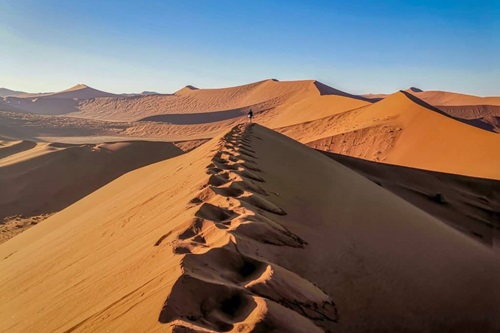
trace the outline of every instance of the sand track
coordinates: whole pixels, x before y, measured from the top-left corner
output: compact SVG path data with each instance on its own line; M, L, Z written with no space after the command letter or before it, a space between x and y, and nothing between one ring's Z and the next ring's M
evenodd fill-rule
M252 125L239 125L221 139L218 150L207 167L208 182L191 203L200 206L191 223L176 239L173 252L185 255L181 265L183 273L175 283L159 316L159 322L174 324L174 332L191 331L198 332L213 331L234 332L249 331L260 332L271 330L294 332L329 332L338 318L336 307L331 297L306 279L259 255L259 249L263 246L279 246L302 248L308 245L305 241L272 219L272 215L286 215L285 211L272 202L267 191L260 186L265 180L265 174L258 166L258 159L250 154L251 141L260 139L252 133ZM293 316L295 322L293 326L282 319ZM160 245L163 239L159 239L154 245Z

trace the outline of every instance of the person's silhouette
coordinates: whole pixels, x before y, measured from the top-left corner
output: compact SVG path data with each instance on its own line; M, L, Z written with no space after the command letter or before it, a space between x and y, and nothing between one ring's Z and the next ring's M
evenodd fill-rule
M249 122L252 123L253 115L253 110L252 112L251 108L247 114L248 118L249 118Z

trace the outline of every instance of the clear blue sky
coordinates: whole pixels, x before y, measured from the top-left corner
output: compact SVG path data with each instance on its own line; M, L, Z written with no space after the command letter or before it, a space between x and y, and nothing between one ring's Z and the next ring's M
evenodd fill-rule
M33 92L62 90L78 83L84 83L99 89L114 92L139 92L145 90L172 92L189 83L202 88L231 86L271 78L282 80L316 79L334 87L354 93L382 92L387 93L413 86L428 90L448 90L480 95L500 95L500 0L456 1L393 1L235 0L107 1L0 0L0 87Z

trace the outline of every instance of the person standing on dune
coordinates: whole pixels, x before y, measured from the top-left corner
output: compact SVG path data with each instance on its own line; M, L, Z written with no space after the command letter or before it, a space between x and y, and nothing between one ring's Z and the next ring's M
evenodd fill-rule
M250 123L252 123L253 116L253 112L251 108L247 114L248 118Z

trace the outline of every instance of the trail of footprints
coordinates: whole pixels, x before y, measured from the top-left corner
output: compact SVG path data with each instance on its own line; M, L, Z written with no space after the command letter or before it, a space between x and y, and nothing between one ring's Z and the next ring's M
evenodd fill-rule
M265 215L286 215L285 211L271 202L269 193L260 186L265 182L254 152L251 148L251 139L260 139L252 135L252 125L241 125L236 127L221 140L219 148L207 169L208 182L190 203L200 207L186 230L179 235L174 247L175 253L186 254L182 263L183 274L176 282L159 316L159 322L172 324L175 332L266 332L270 331L297 332L307 328L308 332L327 332L337 320L337 311L331 298L315 285L292 272L269 261L259 255L259 250L267 246L282 246L301 248L307 245L305 241ZM258 317L265 317L256 324ZM267 309L265 315L259 312ZM194 325L197 329L187 328ZM161 244L161 238L155 245Z

